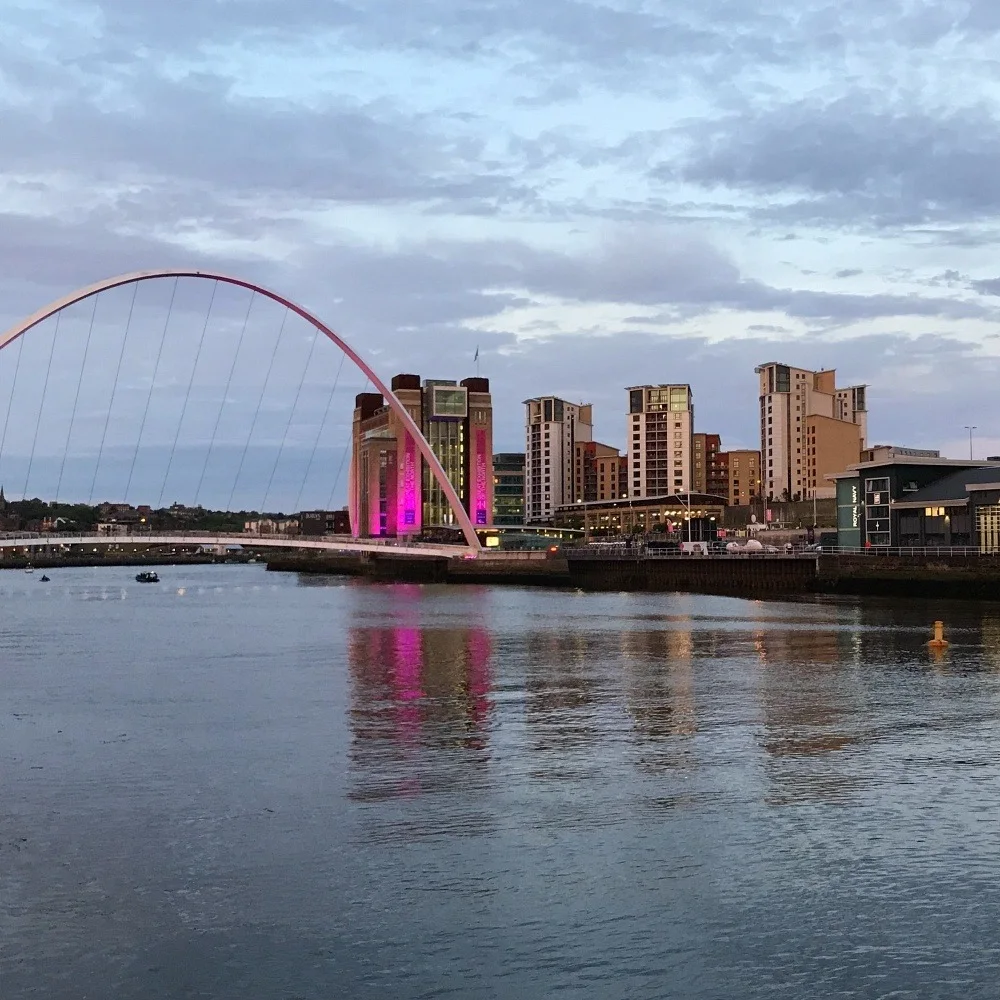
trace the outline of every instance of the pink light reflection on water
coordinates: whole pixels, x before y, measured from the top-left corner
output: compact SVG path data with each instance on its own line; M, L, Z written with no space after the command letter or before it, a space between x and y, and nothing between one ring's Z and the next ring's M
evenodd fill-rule
M490 710L489 697L492 685L492 678L490 666L493 649L491 635L484 629L471 629L468 634L467 642L468 660L468 669L469 715L477 731L484 730Z
M424 693L420 684L423 666L423 644L420 630L412 627L400 627L393 630L393 680L396 697L396 711L399 735L406 742L414 742L419 733L421 723L419 702Z

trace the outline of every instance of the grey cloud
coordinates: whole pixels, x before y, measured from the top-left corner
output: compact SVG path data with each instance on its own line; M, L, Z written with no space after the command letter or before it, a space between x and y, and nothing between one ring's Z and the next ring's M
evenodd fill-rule
M64 92L44 112L30 106L5 108L0 148L7 171L42 171L72 155L78 179L155 184L162 178L220 188L230 197L268 195L334 201L390 202L447 199L450 204L514 197L520 186L484 157L481 145L470 137L457 141L435 131L433 123L405 119L386 107L358 107L346 98L315 110L283 102L232 98L223 79L203 76L174 81L149 76L133 83L131 108L103 109L81 94Z
M941 218L973 218L991 215L1000 209L1000 180L994 167L1000 156L997 120L985 106L935 114L910 106L882 106L871 94L857 93L825 104L803 101L689 127L690 150L678 173L671 165L660 168L661 177L681 176L685 181L764 191L796 191L807 197L788 212L778 208L771 215L841 221L867 215L881 221L915 223Z
M1000 31L1000 9L993 0L967 0L967 14L960 24L961 29L975 35L993 35Z
M843 279L857 276L863 273L862 269L856 268L850 268L846 269L841 269L834 273L837 278Z
M982 295L1000 296L1000 278L976 280L971 282L971 287Z

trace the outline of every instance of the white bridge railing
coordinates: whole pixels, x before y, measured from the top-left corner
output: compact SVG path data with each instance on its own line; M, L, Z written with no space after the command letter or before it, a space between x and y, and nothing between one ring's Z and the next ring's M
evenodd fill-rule
M464 545L452 545L424 542L398 542L392 539L359 539L348 536L315 536L237 533L136 531L128 534L62 533L10 533L0 536L0 550L21 549L41 549L66 550L75 547L120 547L149 546L198 547L219 549L234 546L245 548L276 548L353 553L396 551L418 557L461 557L472 553L472 549Z

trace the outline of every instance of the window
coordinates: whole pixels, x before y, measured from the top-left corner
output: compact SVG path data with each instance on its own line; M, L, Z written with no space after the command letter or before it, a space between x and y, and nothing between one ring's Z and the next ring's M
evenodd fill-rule
M944 516L945 512L945 507L926 507L924 512L926 517L937 517Z

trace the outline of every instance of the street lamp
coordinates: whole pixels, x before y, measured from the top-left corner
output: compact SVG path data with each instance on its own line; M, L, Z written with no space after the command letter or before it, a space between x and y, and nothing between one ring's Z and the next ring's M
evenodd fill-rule
M965 425L965 429L968 430L969 434L970 461L973 460L973 431L977 429L977 425Z

